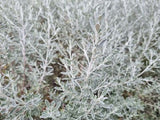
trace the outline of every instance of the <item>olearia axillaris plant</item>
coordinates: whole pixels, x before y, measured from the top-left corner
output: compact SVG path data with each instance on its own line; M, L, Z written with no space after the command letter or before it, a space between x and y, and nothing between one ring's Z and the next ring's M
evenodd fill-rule
M159 109L160 99L160 33L160 0L146 0L142 1L138 0L62 0L9 0L0 0L0 120L156 120L160 119L160 113Z

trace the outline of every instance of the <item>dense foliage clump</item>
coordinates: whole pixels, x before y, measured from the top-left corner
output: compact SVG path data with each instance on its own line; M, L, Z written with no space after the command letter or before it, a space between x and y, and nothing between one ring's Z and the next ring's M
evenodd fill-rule
M0 0L0 120L159 120L160 118L160 27L160 0L146 0L142 1L138 0L24 0Z

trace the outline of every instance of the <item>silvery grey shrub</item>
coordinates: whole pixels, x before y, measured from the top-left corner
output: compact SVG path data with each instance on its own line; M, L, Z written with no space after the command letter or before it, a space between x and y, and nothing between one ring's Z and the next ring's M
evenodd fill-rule
M0 0L0 119L5 120L156 120L160 119L159 103L160 97L160 31L160 0L67 0Z

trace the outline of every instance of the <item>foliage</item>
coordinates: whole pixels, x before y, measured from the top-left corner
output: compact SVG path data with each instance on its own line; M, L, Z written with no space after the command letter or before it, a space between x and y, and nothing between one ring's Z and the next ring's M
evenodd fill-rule
M144 0L146 1L135 0L59 0L0 0L0 91L0 119L9 120L138 120L155 120L160 119L160 94L160 28L160 0Z

